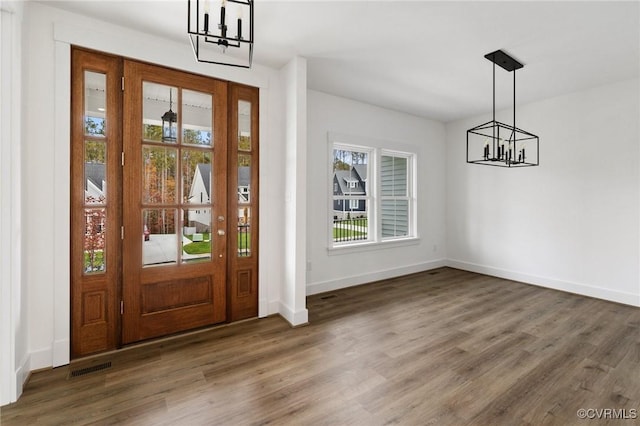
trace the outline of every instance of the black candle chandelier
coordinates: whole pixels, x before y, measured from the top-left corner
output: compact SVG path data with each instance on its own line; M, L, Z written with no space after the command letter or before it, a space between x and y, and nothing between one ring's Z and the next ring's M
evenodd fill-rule
M486 54L485 58L493 62L493 113L492 120L467 130L467 163L479 164L503 167L523 167L539 165L539 137L516 126L515 70L523 68L522 64L501 50ZM496 64L509 72L513 72L513 126L495 120L495 74Z
M254 34L254 0L188 0L187 8L188 32L197 61L243 68L250 68L252 64Z

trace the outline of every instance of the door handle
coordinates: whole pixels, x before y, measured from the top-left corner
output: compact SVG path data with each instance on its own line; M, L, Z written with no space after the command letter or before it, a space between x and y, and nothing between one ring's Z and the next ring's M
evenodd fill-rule
M223 236L225 235L225 231L222 229L220 229L217 231L218 235Z

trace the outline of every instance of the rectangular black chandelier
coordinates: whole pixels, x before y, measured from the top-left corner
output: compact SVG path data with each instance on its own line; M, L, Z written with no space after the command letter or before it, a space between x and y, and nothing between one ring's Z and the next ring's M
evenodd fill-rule
M484 56L493 63L493 115L492 120L467 130L467 163L487 165L501 167L526 167L539 165L539 137L516 126L515 70L523 68L523 65L501 50L497 50ZM513 72L513 126L495 120L495 68L496 64L509 72Z
M187 0L187 22L189 38L197 61L202 62L244 68L250 68L252 64L254 36L254 0Z

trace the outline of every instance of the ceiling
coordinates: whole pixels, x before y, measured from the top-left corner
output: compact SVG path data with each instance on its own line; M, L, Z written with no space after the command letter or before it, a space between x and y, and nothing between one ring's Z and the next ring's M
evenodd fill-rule
M492 65L483 55L498 49L503 49L526 66L517 72L517 103L521 104L640 76L640 2L516 1L354 1L282 1L256 0L254 63L279 69L297 54L307 59L309 88L445 122L489 112L491 108ZM186 0L119 1L115 0L59 1L42 0L50 5L183 43L190 50L186 30ZM511 107L513 100L513 75L497 67L496 74L496 101L498 109Z

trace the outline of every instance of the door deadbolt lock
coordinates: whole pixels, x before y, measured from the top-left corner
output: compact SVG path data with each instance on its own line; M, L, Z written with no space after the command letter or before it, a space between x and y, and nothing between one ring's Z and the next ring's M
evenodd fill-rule
M223 222L225 218L223 217L225 216L220 215L222 216L218 216L217 220L220 222Z

